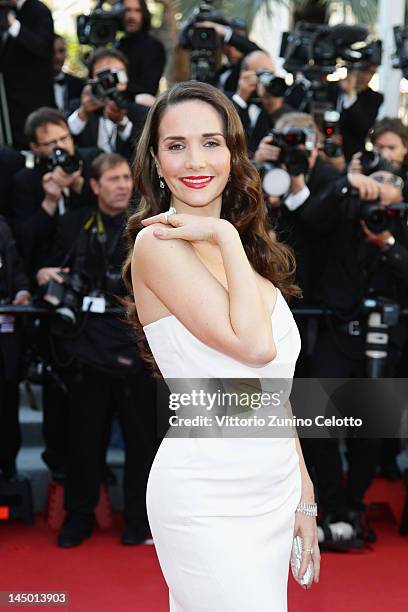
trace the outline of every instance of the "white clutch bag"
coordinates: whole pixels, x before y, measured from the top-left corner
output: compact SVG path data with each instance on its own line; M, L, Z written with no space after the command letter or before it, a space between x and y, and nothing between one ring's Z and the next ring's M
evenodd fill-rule
M299 573L302 559L302 540L300 536L295 536L293 541L292 552L290 562L293 577L300 585L306 588L310 586L313 580L314 576L314 567L312 559L310 559L307 569L304 575L300 580L298 577Z

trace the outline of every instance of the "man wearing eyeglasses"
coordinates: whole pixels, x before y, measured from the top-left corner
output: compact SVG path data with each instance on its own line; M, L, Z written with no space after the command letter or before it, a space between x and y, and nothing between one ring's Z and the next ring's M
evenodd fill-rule
M89 59L89 82L83 89L79 108L68 117L68 125L77 145L82 147L97 146L106 153L117 152L130 160L135 142L147 116L148 106L136 103L136 97L128 89L127 62L126 58L118 49L100 48L93 52Z
M35 158L31 162L32 167L27 167L18 172L14 177L11 200L11 216L18 243L30 277L40 266L53 240L58 218L69 210L88 205L95 200L88 184L88 166L100 150L96 149L81 150L76 149L66 121L63 115L55 109L43 107L29 115L25 127L25 134ZM57 150L77 164L77 169L56 163L55 153Z

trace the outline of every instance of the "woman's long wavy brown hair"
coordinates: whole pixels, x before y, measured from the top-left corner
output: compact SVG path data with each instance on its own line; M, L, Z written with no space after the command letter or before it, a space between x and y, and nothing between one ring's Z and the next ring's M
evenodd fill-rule
M143 195L137 211L129 219L127 229L129 244L129 254L123 269L124 280L129 293L127 304L129 321L135 326L141 355L157 373L158 370L144 335L134 302L131 274L131 263L133 247L138 232L142 229L141 220L168 210L171 202L171 193L167 186L161 190L159 186L159 179L151 150L157 155L159 126L164 114L169 107L188 101L202 101L212 106L222 118L226 143L231 155L231 174L222 196L221 217L231 222L238 231L247 256L254 269L261 275L269 280L281 290L286 299L300 295L300 289L294 284L295 260L291 249L276 240L270 232L267 210L264 202L259 174L248 158L245 137L242 124L233 104L226 96L213 86L201 82L187 81L176 85L161 95L150 109L144 128L137 146L133 165L136 189Z

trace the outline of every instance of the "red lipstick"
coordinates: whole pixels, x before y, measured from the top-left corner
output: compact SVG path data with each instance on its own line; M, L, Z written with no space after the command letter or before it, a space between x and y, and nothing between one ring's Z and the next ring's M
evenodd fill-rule
M207 186L211 182L214 177L212 176L187 176L180 178L180 181L186 186L193 189L201 189Z

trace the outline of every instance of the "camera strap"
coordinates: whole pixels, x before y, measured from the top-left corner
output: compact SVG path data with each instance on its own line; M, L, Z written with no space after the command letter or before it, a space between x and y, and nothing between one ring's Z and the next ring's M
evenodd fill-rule
M104 284L105 277L117 248L120 239L122 235L122 226L113 231L112 235L108 238L104 223L99 208L87 221L84 226L85 230L89 231L93 229L96 230L96 239L102 252L103 262L103 266L99 268L100 272L98 280L98 288L101 290Z

